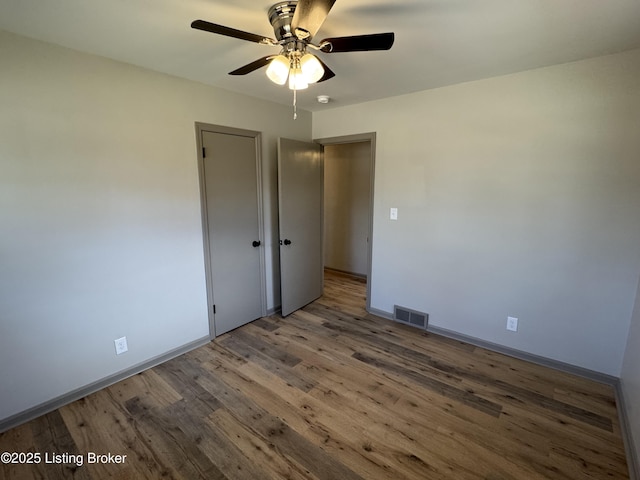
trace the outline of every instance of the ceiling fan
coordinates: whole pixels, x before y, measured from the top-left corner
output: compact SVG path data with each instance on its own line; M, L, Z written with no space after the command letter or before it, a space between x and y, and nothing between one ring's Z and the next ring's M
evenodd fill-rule
M268 65L266 74L275 84L284 85L288 80L289 88L294 90L294 108L295 106L295 91L307 88L308 84L328 80L336 75L324 62L308 51L312 50L325 53L384 50L390 49L394 42L394 33L385 33L329 38L323 39L317 44L312 43L312 39L323 23L336 0L290 0L277 3L268 10L269 20L274 29L275 39L196 19L191 25L192 28L239 39L269 46L280 46L280 54L265 56L229 73L231 75L245 75Z

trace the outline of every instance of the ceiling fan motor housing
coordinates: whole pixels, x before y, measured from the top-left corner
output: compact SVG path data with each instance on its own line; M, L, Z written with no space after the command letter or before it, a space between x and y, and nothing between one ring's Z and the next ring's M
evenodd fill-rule
M268 13L270 22L273 27L276 38L279 42L285 41L291 38L296 39L294 32L291 31L291 24L297 3L297 1L283 1L285 2L280 2L274 5L270 8Z

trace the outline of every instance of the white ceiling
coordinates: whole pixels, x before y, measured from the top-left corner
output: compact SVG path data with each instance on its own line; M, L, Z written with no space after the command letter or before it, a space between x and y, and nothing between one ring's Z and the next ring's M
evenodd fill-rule
M338 0L314 40L316 44L321 38L393 31L397 37L391 51L319 54L337 75L298 94L298 107L314 111L551 65L640 48L640 0L405 0ZM201 19L269 37L275 36L267 17L267 10L276 0L59 0L0 0L0 28L15 33L288 105L292 103L292 93L285 87L276 86L267 79L263 69L243 77L229 76L228 72L266 55L277 53L279 49L191 29L190 22ZM316 95L328 95L333 99L327 106L316 103Z

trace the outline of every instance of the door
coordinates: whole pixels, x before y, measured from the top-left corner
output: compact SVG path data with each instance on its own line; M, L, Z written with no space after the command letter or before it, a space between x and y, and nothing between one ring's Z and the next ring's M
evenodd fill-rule
M282 315L285 316L313 301L322 295L323 283L323 239L322 235L323 189L323 161L321 145L280 138L278 144L278 171L281 293Z
M263 261L261 228L258 149L260 144L260 135L254 132L230 134L217 131L206 131L201 126L202 166L201 175L204 181L205 251L207 258L208 293L210 305L210 316L213 320L214 336L227 332L264 315Z

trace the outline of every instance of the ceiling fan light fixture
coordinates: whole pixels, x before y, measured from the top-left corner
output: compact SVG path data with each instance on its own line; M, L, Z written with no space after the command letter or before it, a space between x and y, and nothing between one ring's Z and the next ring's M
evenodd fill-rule
M315 83L323 77L324 73L324 69L320 61L313 55L309 53L305 53L300 60L300 67L303 74L305 78L308 83Z
M289 89L294 90L302 90L308 88L308 82L300 68L291 68L289 76Z
M264 45L282 48L277 56L267 55L228 73L232 75L245 75L266 66L266 76L277 85L284 85L288 82L289 89L293 90L294 119L296 118L297 90L307 89L310 83L323 82L334 77L335 73L316 56L307 52L308 48L325 53L388 50L393 46L395 36L393 32L342 37L326 38L318 44L311 43L312 39L321 27L336 0L280 0L268 10L268 17L274 31L275 39L202 20L196 20L191 23L192 28L203 31ZM328 97L320 96L319 101L328 101Z
M266 71L267 77L273 82L279 85L284 85L286 82L289 75L290 67L290 61L286 56L282 55L278 55L272 59Z

